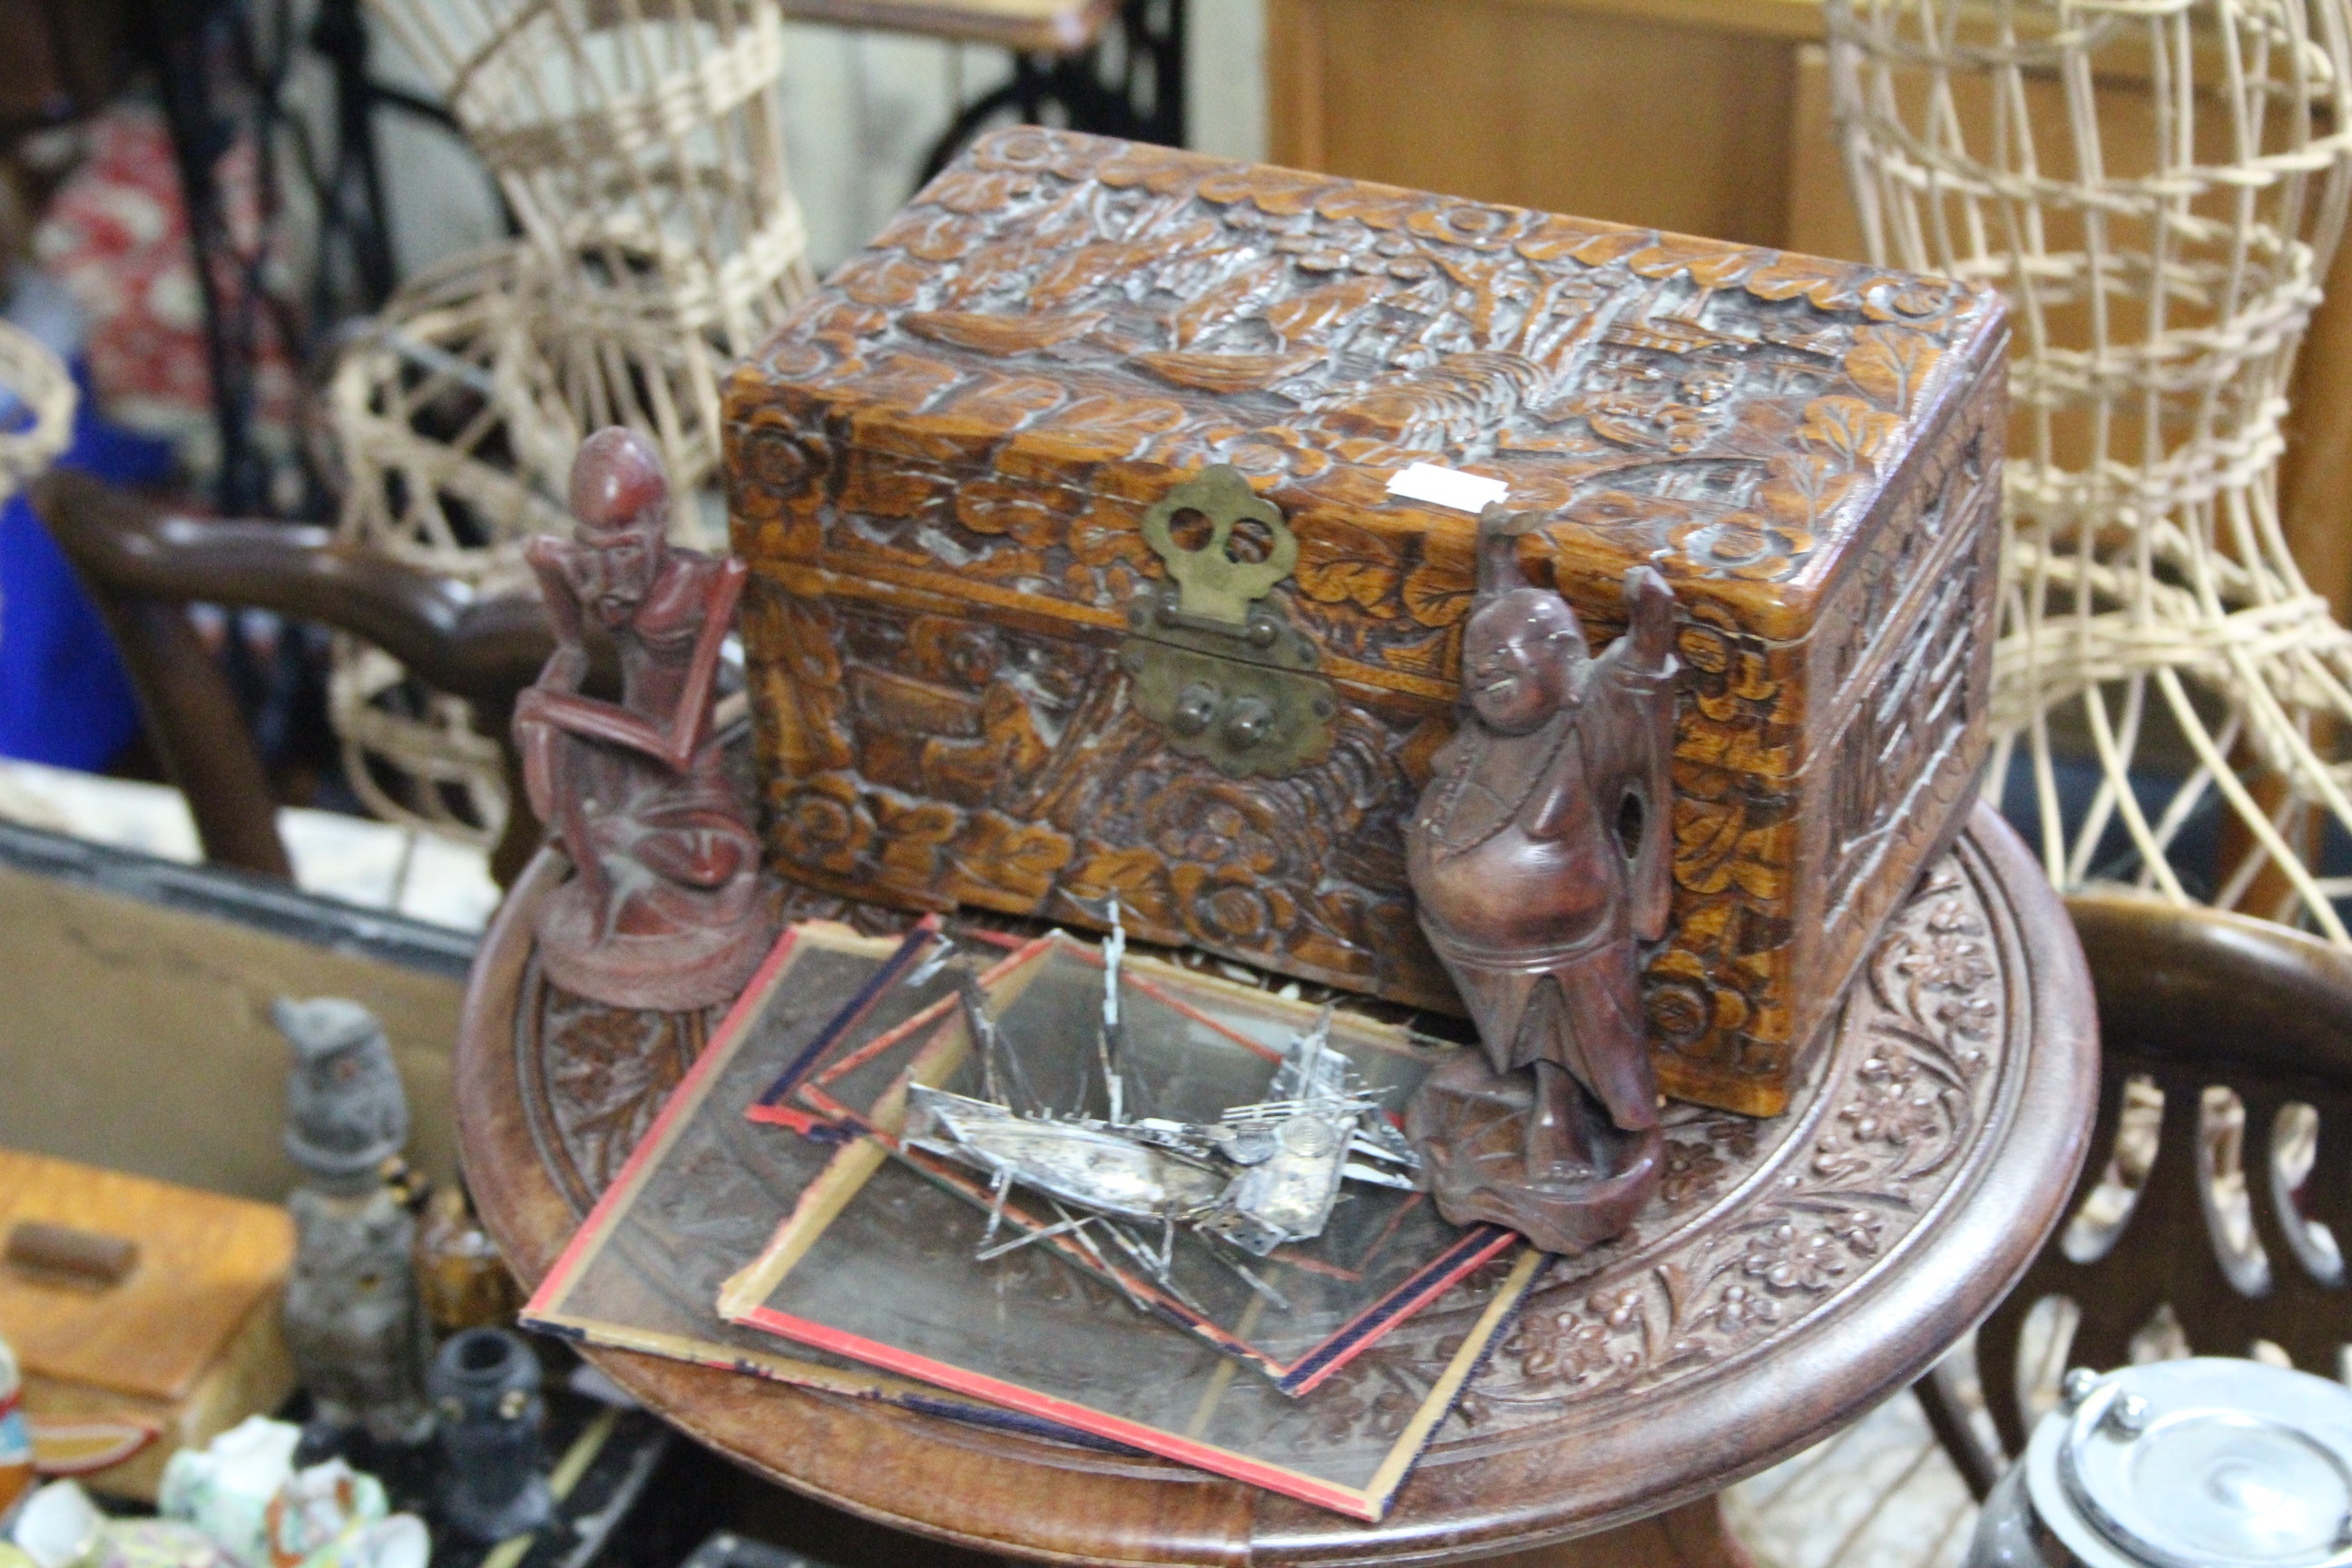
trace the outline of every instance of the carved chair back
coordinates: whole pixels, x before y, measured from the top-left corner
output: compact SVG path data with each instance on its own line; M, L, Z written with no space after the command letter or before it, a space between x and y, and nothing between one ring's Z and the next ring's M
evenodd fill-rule
M1962 1377L1947 1363L1918 1389L1947 1449L1981 1498L2055 1396L2063 1371L2198 1354L2252 1356L2330 1377L2352 1369L2352 1306L2343 1247L2352 1242L2352 956L2272 922L2122 895L2090 895L2069 900L2095 981L2104 1057L2100 1118L2065 1221L1979 1331L1975 1350L1983 1409L1971 1413Z

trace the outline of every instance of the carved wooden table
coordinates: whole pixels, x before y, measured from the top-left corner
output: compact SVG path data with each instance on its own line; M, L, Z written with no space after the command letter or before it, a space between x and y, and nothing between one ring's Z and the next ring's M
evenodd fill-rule
M1381 1523L1370 1525L1155 1458L1120 1457L624 1352L589 1352L616 1380L683 1429L769 1477L864 1516L989 1552L1099 1563L1432 1562L1516 1552L1606 1530L1694 1501L1822 1437L1913 1380L2000 1298L2054 1225L2080 1160L2096 1097L2095 1025L2088 980L2063 909L2011 830L1983 806L1892 921L1788 1115L1767 1122L1675 1105L1664 1191L1628 1238L1551 1268ZM457 1118L465 1167L488 1227L526 1281L541 1276L699 1047L706 1019L604 1011L550 994L529 952L534 905L564 873L561 859L543 854L509 898L478 959L457 1060ZM1412 1319L1302 1406L1302 1419L1377 1426L1465 1326L1434 1310Z

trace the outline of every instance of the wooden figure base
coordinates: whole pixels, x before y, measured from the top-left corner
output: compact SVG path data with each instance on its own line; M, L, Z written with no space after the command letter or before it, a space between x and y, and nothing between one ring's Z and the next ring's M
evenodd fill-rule
M649 933L600 933L598 903L577 878L556 888L547 898L536 920L538 950L550 979L568 992L607 1005L667 1013L693 1013L729 1003L739 994L775 940L780 926L772 913L775 900L749 875L709 894L671 888L657 889L646 897L701 902L671 930Z
M1539 1159L1529 1152L1529 1124L1538 1112L1538 1088L1533 1067L1496 1075L1479 1054L1466 1053L1432 1074L1408 1105L1407 1132L1424 1161L1439 1212L1458 1226L1490 1221L1512 1228L1549 1253L1576 1256L1624 1232L1655 1194L1662 1175L1665 1142L1660 1129L1626 1132L1610 1125L1606 1114L1580 1089L1569 1114L1580 1121L1572 1141L1592 1156L1590 1163Z
M2063 1215L2096 1103L2096 1039L2088 976L2063 906L2011 830L1981 807L1953 848L1906 895L1780 1118L1763 1121L1671 1105L1660 1188L1626 1236L1552 1265L1380 1523L1370 1525L1159 1459L1099 1451L617 1350L585 1353L650 1407L753 1471L870 1519L989 1552L1102 1564L1423 1564L1520 1552L1669 1514L1829 1435L1916 1378L2003 1295ZM485 1223L520 1278L534 1283L549 1268L700 1047L713 1016L613 1011L566 998L532 961L532 931L562 863L544 856L516 887L478 958L454 1067L465 1170ZM1441 1303L1402 1325L1302 1408L1344 1430L1377 1427L1395 1389L1421 1387L1464 1322ZM1547 1565L1634 1560L1593 1542L1544 1555ZM883 921L884 912L801 898L787 912Z

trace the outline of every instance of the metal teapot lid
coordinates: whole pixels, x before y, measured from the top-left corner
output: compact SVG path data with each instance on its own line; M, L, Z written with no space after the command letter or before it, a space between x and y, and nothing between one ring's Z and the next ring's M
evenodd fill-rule
M2168 1568L2352 1568L2352 1390L2322 1378L2246 1360L2198 1358L2130 1367L2102 1377L2078 1371L2066 1381L2071 1414L2059 1438L2055 1469L2070 1503L2111 1544L2135 1561Z

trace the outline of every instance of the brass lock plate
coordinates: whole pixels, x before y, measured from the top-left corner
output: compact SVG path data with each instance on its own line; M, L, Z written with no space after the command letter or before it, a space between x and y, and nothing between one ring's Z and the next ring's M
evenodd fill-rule
M1131 605L1120 657L1137 709L1178 753L1205 760L1230 776L1285 777L1328 756L1338 699L1315 647L1265 595L1296 565L1298 545L1278 507L1254 493L1237 470L1221 464L1171 489L1142 519L1143 537L1167 565L1172 585L1146 592ZM1174 537L1172 522L1184 510L1198 512L1211 529L1205 542L1190 549ZM1234 532L1244 521L1255 522L1265 553L1251 560L1234 545Z

